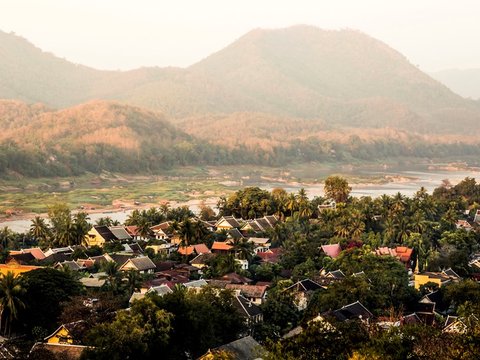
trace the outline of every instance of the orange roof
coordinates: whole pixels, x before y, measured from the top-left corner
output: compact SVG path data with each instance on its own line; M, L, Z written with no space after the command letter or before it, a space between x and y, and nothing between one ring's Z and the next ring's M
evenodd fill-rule
M194 249L194 247L193 246L190 246L186 247L179 247L178 252L179 254L184 255L191 255L193 253Z
M232 249L232 246L228 244L225 242L214 242L211 248L213 250L223 250L228 251Z
M42 268L43 267L37 266L25 265L11 264L13 265L5 264L0 264L0 273L5 275L9 272L13 272L15 276L16 276L22 273Z

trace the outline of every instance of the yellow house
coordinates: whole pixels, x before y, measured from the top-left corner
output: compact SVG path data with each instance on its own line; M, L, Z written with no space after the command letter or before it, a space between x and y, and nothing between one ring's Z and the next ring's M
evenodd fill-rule
M43 340L49 344L66 344L71 345L80 343L78 337L80 337L82 332L84 333L86 329L87 325L84 320L74 322L65 324L62 325L50 335Z
M438 285L440 287L447 282L454 279L442 273L424 272L426 273L416 274L414 276L414 285L415 289L419 290L421 286L426 284L430 282L430 283L434 283Z
M0 273L6 276L8 272L13 272L14 276L18 276L20 274L37 269L42 268L41 266L23 265L19 263L14 259L12 258L5 264L0 264Z
M73 344L74 340L70 332L65 325L61 325L56 331L49 336L44 339L47 343L54 344Z
M85 236L84 240L84 244L88 247L96 246L103 247L106 242L112 241L117 239L107 226L94 226Z

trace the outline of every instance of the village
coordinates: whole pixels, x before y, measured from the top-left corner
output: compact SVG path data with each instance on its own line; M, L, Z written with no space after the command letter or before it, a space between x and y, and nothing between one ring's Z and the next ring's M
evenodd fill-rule
M275 214L242 218L227 214L229 198L225 200L218 216L209 209L198 217L184 208L185 217L181 221L169 220L146 226L141 214L136 214L129 220L139 225L106 224L90 227L79 244L51 248L29 247L9 251L0 269L3 279L20 277L27 273L49 268L64 272L81 283L84 307L91 308L98 306L100 294L109 292L120 297L120 288L129 288L121 294L127 300L122 307L127 310L136 303L150 297L167 297L180 290L200 294L206 287L231 294L232 307L243 323L233 342L208 347L198 359L212 359L223 350L232 354L234 359L254 359L259 350L266 359L267 350L262 346L272 313L267 302L275 300L289 306L293 317L265 337L288 341L299 336L315 321L334 327L339 323L360 322L363 326L388 329L417 324L437 329L443 334L465 334L473 322L477 323L477 314L459 314L457 304L447 301L442 290L452 284L477 283L480 279L480 253L470 253L468 259L468 273L459 274L449 266L431 272L423 246L407 239L419 234L411 228L403 239L397 234L391 244L370 242L355 233L359 228L364 232L367 219L345 232L337 228L329 242L316 246L311 254L303 247L304 254L295 254L307 260L297 260L290 266L293 249L289 239L281 242L282 227L303 223L306 229L328 227L327 222L342 216L346 205L331 198L309 202L301 193L293 197L280 193L285 199L296 200L296 205ZM51 333L35 342L28 354L33 358L44 350L57 358L80 359L83 349L95 347L82 341L90 326L82 325L83 331L78 332L78 323L88 324L89 318L83 318L70 323L62 323ZM405 297L400 300L392 293L391 307L369 308L376 301L368 300L368 296L382 280L374 278L383 266L385 272L392 271L391 291ZM479 231L480 210L476 210L472 218L456 216L450 230L469 236ZM351 294L341 296L327 306L321 306L323 294L341 290L344 285ZM364 285L372 289L363 294L360 290L357 299L347 287ZM243 195L249 192L271 196L260 190L246 188ZM252 215L263 212L252 208L239 210ZM373 222L381 221L381 213L370 216ZM350 201L337 192L334 196L339 201ZM349 269L345 262L352 256L356 259ZM5 353L13 353L4 342L2 346ZM37 229L37 237L43 237Z

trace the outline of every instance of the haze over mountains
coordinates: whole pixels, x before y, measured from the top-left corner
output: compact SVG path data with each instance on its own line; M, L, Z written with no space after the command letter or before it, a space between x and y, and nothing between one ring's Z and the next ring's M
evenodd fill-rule
M354 135L367 142L377 139L410 142L475 142L480 116L480 103L461 97L408 62L404 56L385 44L362 33L350 30L328 31L308 26L297 26L275 30L253 30L222 50L187 68L143 68L126 72L97 70L63 60L42 51L18 36L0 32L0 98L20 100L29 104L44 104L30 106L17 102L3 102L0 110L0 123L5 131L0 137L0 142L13 141L18 147L35 146L44 149L86 148L88 144L107 146L139 154L154 144L153 134L157 133L157 141L165 141L164 147L153 146L158 151L167 151L178 139L194 147L201 143L198 138L229 148L246 146L252 150L256 147L272 152L275 147L288 147L294 142L307 140L344 142ZM116 102L96 102L81 106L77 105L98 99ZM122 114L117 123L113 114ZM168 120L176 125L177 129L169 125ZM66 110L52 110L73 107Z
M455 92L466 98L480 99L480 67L475 69L449 69L430 73L431 76L447 86Z

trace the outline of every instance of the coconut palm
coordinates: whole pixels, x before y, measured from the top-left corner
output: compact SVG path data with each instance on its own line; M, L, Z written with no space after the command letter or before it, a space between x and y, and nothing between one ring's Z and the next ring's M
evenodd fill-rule
M50 238L51 234L50 230L44 219L38 216L37 216L32 219L32 223L30 227L30 232L33 237L39 242L46 242Z
M0 331L3 325L3 333L11 334L13 320L18 319L19 311L25 307L22 297L25 291L21 284L21 278L15 277L14 273L9 271L6 275L1 273L0 278Z
M232 244L235 255L239 257L241 259L245 259L249 261L252 259L253 251L253 243L249 242L247 239L243 238L237 238L233 240Z
M132 270L127 271L125 274L124 281L125 279L125 285L129 295L130 297L135 291L139 291L142 281L142 276L136 271L132 269Z
M112 261L107 261L103 266L103 270L106 274L101 278L107 280L111 289L113 293L117 292L121 274L120 275L119 266L116 262Z

